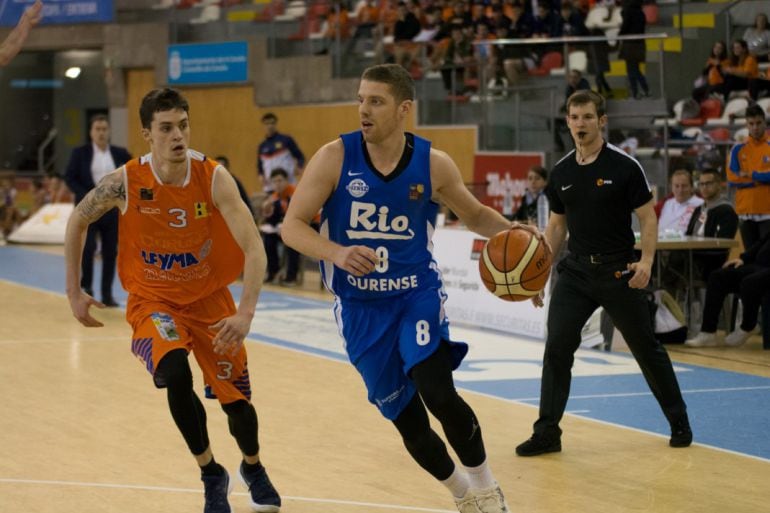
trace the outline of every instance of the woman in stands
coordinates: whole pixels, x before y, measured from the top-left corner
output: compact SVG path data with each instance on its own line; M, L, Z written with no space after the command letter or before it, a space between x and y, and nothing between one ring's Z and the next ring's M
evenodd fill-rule
M768 18L766 14L762 13L758 13L755 18L754 26L748 27L744 33L743 38L747 43L749 51L759 62L768 62L770 55L770 28L768 28Z
M715 87L714 91L723 95L725 101L729 100L730 93L739 90L747 90L749 87L749 81L758 77L758 64L756 58L749 53L747 41L741 39L733 41L732 48L732 53L729 59L728 65L721 70L724 78L724 82Z
M692 93L692 97L699 102L707 98L710 93L718 86L724 82L724 78L722 72L723 69L729 66L726 43L720 40L715 42L699 80L701 84L695 87Z

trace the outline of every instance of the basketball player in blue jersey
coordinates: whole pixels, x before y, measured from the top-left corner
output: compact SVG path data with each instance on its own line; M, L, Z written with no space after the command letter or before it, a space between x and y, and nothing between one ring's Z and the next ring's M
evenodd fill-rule
M285 217L281 235L286 243L300 252L321 260L324 283L336 296L334 313L350 359L364 379L369 399L397 427L407 449L417 463L447 487L453 495L459 511L466 513L508 513L504 497L488 466L481 430L474 413L455 390L452 374L468 351L467 344L450 341L443 305L445 297L437 264L431 251L438 201L442 201L472 230L488 238L512 225L497 211L482 205L464 186L458 168L446 153L430 148L430 142L405 131L404 124L413 111L414 84L407 72L399 65L378 65L365 70L358 90L360 130L346 134L322 147L308 163ZM463 467L456 466L441 438L430 427L426 407L439 421ZM320 234L311 228L310 221L323 206Z

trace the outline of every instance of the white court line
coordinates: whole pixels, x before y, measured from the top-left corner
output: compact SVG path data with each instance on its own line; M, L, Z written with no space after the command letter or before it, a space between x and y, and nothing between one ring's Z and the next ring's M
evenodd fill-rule
M90 342L113 341L118 340L127 341L131 339L130 335L125 336L93 337L77 337L55 338L18 339L0 339L0 344L7 344L22 343L26 344L35 343L58 343L67 342L71 343L76 342Z
M73 487L120 489L167 492L201 494L203 490L197 489L120 484L112 483L99 483L72 481L44 480L0 478L0 483L38 485L68 486ZM288 496L282 496L282 500L290 500L304 502L308 502L370 507L374 508L435 513L453 513L453 510L438 509L396 505L354 501ZM247 492L234 492L230 495L248 496Z

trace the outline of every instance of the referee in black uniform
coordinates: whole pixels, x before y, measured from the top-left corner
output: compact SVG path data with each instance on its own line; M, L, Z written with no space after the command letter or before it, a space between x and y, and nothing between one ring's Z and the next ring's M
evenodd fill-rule
M606 310L624 337L671 426L670 446L685 447L691 444L692 434L680 389L667 352L655 338L646 298L641 291L649 282L657 237L657 222L648 182L641 164L616 147L605 143L601 133L607 121L603 97L592 91L578 91L567 100L567 121L576 148L554 166L547 189L551 212L545 235L554 253L558 254L568 232L570 254L558 265L559 277L550 300L547 325L548 331L543 364L539 417L535 423L532 437L515 448L518 456L532 456L561 450L561 430L559 425L568 400L574 354L581 343L581 330L594 311L600 306ZM631 225L631 212L636 212L641 224L642 258L634 262L634 235ZM542 297L534 297L535 306L543 306Z

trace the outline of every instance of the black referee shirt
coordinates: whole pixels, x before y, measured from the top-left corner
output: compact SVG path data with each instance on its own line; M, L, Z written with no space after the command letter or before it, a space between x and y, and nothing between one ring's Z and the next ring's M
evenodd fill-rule
M552 171L546 191L550 204L550 208L554 213L565 215L569 234L568 247L571 252L578 255L609 254L632 251L635 242L631 214L637 208L647 203L652 197L646 176L640 163L619 148L605 142L596 159L591 164L579 165L575 160L575 149L559 161Z

